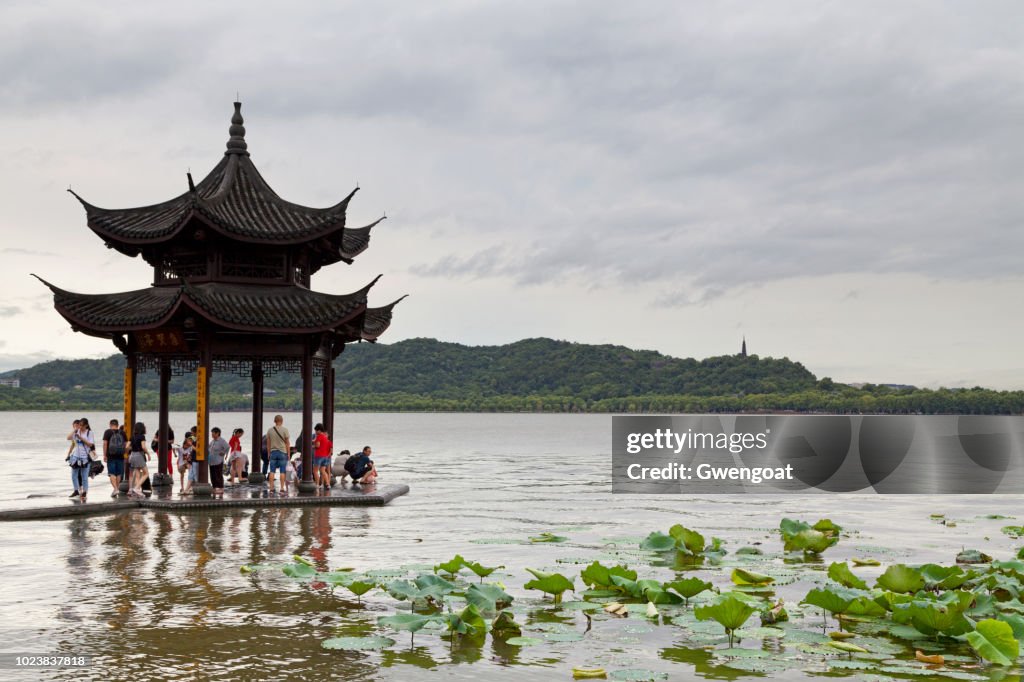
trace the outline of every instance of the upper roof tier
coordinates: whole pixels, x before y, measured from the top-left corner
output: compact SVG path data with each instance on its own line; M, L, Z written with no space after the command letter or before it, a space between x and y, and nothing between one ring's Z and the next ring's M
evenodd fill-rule
M364 227L346 229L346 210L358 187L333 206L322 208L307 207L284 200L268 185L251 160L247 149L240 102L235 102L229 141L223 158L203 180L194 185L189 174L189 190L171 200L148 206L123 209L107 209L94 206L72 191L86 209L89 227L106 241L108 245L130 255L136 255L146 247L171 241L193 220L232 240L256 244L279 245L299 245L316 243L321 266L342 260L349 262L368 247L370 231L382 218Z

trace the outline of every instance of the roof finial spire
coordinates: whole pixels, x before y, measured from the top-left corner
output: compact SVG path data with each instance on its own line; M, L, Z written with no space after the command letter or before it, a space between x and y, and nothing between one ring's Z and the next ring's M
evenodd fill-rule
M244 121L241 112L241 103L238 101L234 101L234 113L231 119L231 125L229 129L230 137L227 143L227 149L226 154L247 154L247 145L244 139L245 129L243 125Z

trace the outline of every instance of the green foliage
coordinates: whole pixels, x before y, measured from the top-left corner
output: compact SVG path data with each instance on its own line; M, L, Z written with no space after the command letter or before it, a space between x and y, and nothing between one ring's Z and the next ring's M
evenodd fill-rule
M896 564L888 567L875 583L877 587L897 593L912 593L924 588L925 580L920 571L902 564Z
M433 569L435 573L443 572L453 577L466 565L464 558L460 555L456 554L454 558L446 562L435 565Z
M731 576L732 582L738 585L745 586L763 586L773 583L775 579L768 575L746 570L738 567L733 569Z
M687 604L689 599L705 591L709 591L713 590L713 584L695 577L689 577L662 584L664 589L674 591L683 597Z
M705 539L700 533L676 524L671 527L668 534L675 539L677 549L695 556L705 549Z
M516 637L521 635L521 628L516 622L512 613L508 611L501 611L493 620L491 626L492 635L497 639L506 639L510 637Z
M568 590L574 590L574 584L572 580L559 573L547 573L528 568L526 570L536 578L528 582L523 587L527 589L535 589L552 595L555 603L560 603L562 599L562 594Z
M581 571L581 578L584 583L594 588L607 588L612 587L611 576L615 575L632 580L636 580L637 576L637 572L629 569L628 567L621 565L606 567L599 562L595 561Z
M854 601L864 595L859 591L837 586L811 589L800 603L818 607L833 614L846 613Z
M645 550L658 552L662 552L674 550L676 546L676 538L658 531L653 531L641 543L640 547Z
M482 584L478 585L471 585L467 590L465 596L468 603L477 606L481 613L493 614L506 607L511 605L513 597L504 591L500 586L492 584Z
M785 551L802 551L808 554L819 554L837 543L839 539L837 532L838 527L826 519L820 521L815 525L820 525L828 530L817 530L809 524L801 521L784 518L780 523L780 529L783 539Z
M477 562L471 561L464 561L465 568L466 567L481 579L488 577L495 571L505 567L503 566L487 567Z
M427 616L409 613L401 613L390 616L379 617L377 621L379 625L382 625L397 630L406 631L410 632L411 638L418 631L430 623L438 621L438 616Z
M853 573L846 562L834 562L829 566L828 573L829 578L842 585L849 588L863 589L867 589L867 584Z
M776 411L851 414L1021 414L1024 410L1024 391L994 391L983 389L897 389L872 385L856 388L816 378L802 365L785 358L722 356L701 360L672 358L653 351L635 351L620 346L579 344L548 339L529 339L502 346L473 347L420 338L389 344L351 344L335 363L338 379L336 405L339 411L474 411L503 412L723 413ZM118 354L99 360L55 360L2 375L21 378L22 388L0 387L0 410L120 410L124 358ZM251 383L247 378L218 373L211 384L211 409L222 411L249 410ZM265 407L269 410L297 410L301 408L300 375L283 373L267 377ZM174 377L170 385L172 410L192 410L195 406L194 376ZM157 408L157 374L140 373L137 387L140 410Z
M699 621L712 619L719 623L730 637L730 644L733 632L742 626L756 610L748 601L731 592L727 592L720 595L709 604L697 606L694 610L694 614Z
M990 619L978 622L975 631L967 633L966 637L970 645L982 658L998 665L1009 666L1014 664L1019 654L1019 644L1013 633L1011 626L1006 622Z

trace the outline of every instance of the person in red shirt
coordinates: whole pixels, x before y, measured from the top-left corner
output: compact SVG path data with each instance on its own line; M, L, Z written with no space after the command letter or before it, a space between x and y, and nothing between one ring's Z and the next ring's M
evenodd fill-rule
M314 426L315 433L313 441L314 455L314 461L313 478L318 488L331 489L331 453L333 445L326 432L323 424L319 423Z
M244 465L244 458L242 452L241 438L244 434L244 430L240 428L234 429L233 434L229 441L229 454L228 459L230 476L229 483L234 484L241 479Z

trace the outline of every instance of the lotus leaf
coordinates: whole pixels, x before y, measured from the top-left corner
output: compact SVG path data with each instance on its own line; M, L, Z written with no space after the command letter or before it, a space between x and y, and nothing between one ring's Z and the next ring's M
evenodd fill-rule
M970 592L953 593L949 592L934 600L917 599L897 607L899 612L906 612L910 625L925 635L941 634L953 637L965 634L972 629L971 622L962 615L973 599ZM897 611L894 611L894 620L897 615Z
M913 593L925 587L925 580L919 571L903 564L890 565L886 570L877 580L876 586L898 593Z
M1009 666L1014 664L1019 654L1019 644L1010 625L1005 622L992 619L987 619L978 622L975 630L966 635L969 644L982 658L998 665Z
M711 603L695 607L694 614L698 620L704 621L712 619L722 625L729 637L731 646L734 632L746 622L756 609L745 599L731 592L727 592L720 595Z
M489 614L496 613L501 609L511 605L513 598L499 586L494 584L473 584L466 591L465 596L468 603L477 606L480 612Z
M800 603L819 607L832 614L843 613L847 611L854 600L863 596L861 592L847 588L835 586L835 587L817 588L810 590Z
M645 550L657 552L664 552L673 550L676 546L676 538L658 531L654 531L647 536L641 543L640 548Z
M887 609L868 596L862 596L853 600L843 615L846 616L861 616L875 618L885 617Z
M930 563L919 567L919 571L929 587L933 587L941 589L956 589L962 586L967 580L972 578L976 574L966 572L959 566L951 566L947 567Z
M970 549L972 550L964 550L957 554L955 561L959 564L977 564L992 563L992 557L978 550Z
M772 583L776 580L771 576L767 575L745 570L741 568L734 568L731 575L732 582L738 585L743 585L764 586Z
M305 558L299 555L293 555L293 559L295 562L304 564L308 566L312 567L314 566L311 560Z
M357 576L349 572L334 571L327 573L319 574L317 578L333 586L331 587L343 586L348 584L355 580Z
M780 531L784 538L787 537L793 536L800 532L811 529L810 525L802 521L783 518L780 524Z
M477 562L469 561L465 561L464 565L482 580L482 579L487 577L497 570L505 567L503 566L487 567Z
M971 607L966 610L965 614L974 619L984 616L995 614L995 600L992 595L984 593L974 593L974 601ZM1005 604L1002 604L1001 607L1005 608Z
M867 584L853 573L846 562L833 562L828 569L828 577L838 583L848 588L867 589Z
M559 573L547 573L528 568L526 570L536 578L528 582L524 586L525 589L536 589L548 594L552 595L555 603L560 603L564 592L568 590L574 590L574 584L572 580Z
M664 590L673 590L684 598L688 605L688 599L693 597L702 592L714 589L712 583L693 577L687 577L679 580L663 583Z
M572 671L574 679L607 679L607 674L604 668L578 668L574 667Z
M836 524L829 519L821 519L812 526L812 529L828 534L837 534L842 531L842 527Z
M316 569L307 563L303 562L298 563L282 565L282 572L289 577L302 579L314 577L317 573Z
M1015 526L1009 525L1001 528L1001 531L1006 534L1010 537L1016 539L1024 536L1024 526Z
M831 641L826 643L826 645L844 652L851 653L869 653L867 649L848 642L840 641Z
M839 537L834 535L830 535L811 529L802 531L786 538L784 545L784 551L801 551L812 554L820 554L830 547L834 545L839 541Z
M620 593L628 595L635 598L641 597L642 590L636 581L614 574L611 578L613 589L617 589Z
M501 611L493 620L491 626L492 635L496 638L500 639L504 639L521 635L521 629L518 623L515 622L513 614L508 611Z
M851 562L856 566L879 566L881 562L876 559L868 557L866 558L862 558L852 557Z
M457 554L450 560L446 562L443 562L433 567L434 573L444 572L450 576L455 576L465 565L465 561L463 557Z
M737 555L763 555L763 551L759 548L750 546L740 547L736 552Z
M769 625L777 623L784 622L789 620L789 616L784 606L784 602L780 600L768 608L761 611L760 616L762 625Z
M669 605L682 603L684 599L673 592L666 591L660 587L644 589L642 596L650 602L659 605Z
M537 536L530 536L530 542L537 543L559 543L567 541L567 537L555 535L549 532L543 532Z
M701 553L705 547L705 539L700 533L689 529L679 524L675 524L669 530L669 535L676 540L676 547L681 551L694 555Z
M522 647L538 645L544 643L544 640L537 638L525 636L515 636L507 639L505 644Z
M606 567L599 562L595 561L581 571L581 578L585 584L595 587L609 587L613 585L611 581L611 576L615 575L632 580L636 580L637 573L621 565Z
M380 625L386 626L396 630L410 631L411 637L418 631L429 624L439 620L438 616L426 616L415 614L400 613L392 616L379 617L377 621Z
M376 587L376 583L358 580L354 580L344 586L359 598L364 594Z
M406 580L397 580L384 584L384 590L392 597L401 601L413 601L420 597L421 589L415 584Z
M457 614L453 613L449 613L445 619L448 626L448 631L454 635L463 635L479 639L485 636L487 631L486 624L479 610L475 604L469 604Z

